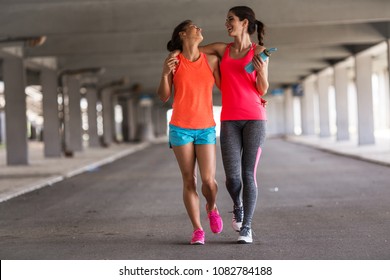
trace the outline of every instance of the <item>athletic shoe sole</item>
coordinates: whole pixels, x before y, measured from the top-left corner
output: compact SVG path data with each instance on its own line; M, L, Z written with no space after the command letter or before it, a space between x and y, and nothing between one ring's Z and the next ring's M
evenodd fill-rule
M196 242L192 242L189 244L194 245L204 245L204 242L198 241Z
M253 242L254 241L242 240L238 240L237 243L240 244L252 244Z

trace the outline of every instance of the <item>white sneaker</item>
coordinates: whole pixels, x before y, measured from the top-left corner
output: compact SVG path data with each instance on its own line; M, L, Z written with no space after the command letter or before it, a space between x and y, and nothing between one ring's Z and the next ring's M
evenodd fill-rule
M241 228L243 219L243 208L242 206L240 207L234 207L233 210L232 227L235 231L239 232Z
M237 243L242 244L249 244L253 243L252 235L252 231L248 226L247 228L246 226L241 228L237 242Z

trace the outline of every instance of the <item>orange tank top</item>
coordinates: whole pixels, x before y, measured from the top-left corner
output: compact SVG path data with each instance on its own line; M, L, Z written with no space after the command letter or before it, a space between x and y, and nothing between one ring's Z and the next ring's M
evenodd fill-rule
M211 69L208 63L206 55L204 53L200 53L199 59L193 62L190 61L181 54L178 55L179 64L173 79L174 91L173 110L170 124L183 128L194 129L199 129L208 128L216 125L213 116L212 91L215 80Z

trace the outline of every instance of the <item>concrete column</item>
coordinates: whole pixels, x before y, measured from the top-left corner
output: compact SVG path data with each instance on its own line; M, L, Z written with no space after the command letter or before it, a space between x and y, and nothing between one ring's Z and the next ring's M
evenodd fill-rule
M293 88L289 87L285 90L284 96L285 96L284 100L285 124L285 133L286 135L290 135L294 134L294 113L293 98L293 94L292 89Z
M25 87L26 83L24 63L22 58L9 56L3 59L3 69L5 102L6 102L5 108L6 122L6 143L7 165L29 165L28 154L27 129L26 104Z
M47 69L43 69L41 72L41 78L43 98L42 103L43 108L44 128L43 132L44 148L44 153L45 157L61 157L61 147L62 141L60 133L60 125L58 113L57 88L58 87L57 80L57 75L55 70Z
M168 127L167 118L167 113L168 109L165 107L161 107L160 110L160 135L166 136L167 134ZM219 125L218 123L217 126Z
M389 96L390 98L390 39L388 39L387 42L387 79L386 87L387 93ZM389 116L388 122L390 125L390 113ZM390 112L390 107L386 109Z
M129 126L128 119L129 121L128 114L128 108L127 103L128 97L126 97L122 96L118 98L118 103L121 107L122 109L122 118L121 131L124 143L125 142L130 142L129 131Z
M356 54L355 60L356 74L357 104L358 110L358 144L361 145L371 144L375 144L374 130L373 107L372 84L372 59L370 54L366 53Z
M154 131L154 134L157 138L160 134L159 132L160 126L160 122L159 117L160 117L159 113L159 109L156 104L154 101L154 103L151 111L152 113L152 119Z
M6 135L5 128L5 113L4 111L0 111L0 144L4 144L5 142Z
M70 76L67 79L68 92L69 104L69 127L68 125L69 131L69 146L70 150L75 151L82 151L83 147L82 142L82 128L81 111L80 102L81 98L80 87L80 83L78 79L74 77Z
M154 139L155 138L153 125L152 118L152 110L153 102L152 98L148 97L141 97L141 98L138 104L139 114L140 115L139 122L137 128L137 135L136 139L141 142L146 141L150 141Z
M330 137L329 111L329 96L330 78L330 74L328 70L325 70L319 74L318 77L318 85L319 103L319 112L320 132L320 137Z
M92 87L87 87L86 90L86 95L88 106L87 110L88 118L88 127L89 143L89 147L100 147L100 143L98 134L97 129L97 108L96 110L97 102L97 89Z
M116 121L116 114L115 107L119 104L118 100L118 96L116 94L112 94L111 96L112 110L112 115L111 117L113 130L112 131L112 140L118 143L121 139L121 127L119 126L118 125Z
M128 132L129 136L128 136L130 141L135 141L136 139L137 119L137 115L135 102L134 98L129 98L131 99L127 99L127 114Z
M316 86L317 78L314 74L304 80L303 85L303 95L301 98L301 108L302 130L302 135L315 135L315 117L314 100L314 96L316 93Z
M161 106L161 104L158 104L153 107L153 116L155 131L155 135L158 136L166 135L167 127L167 122L166 117L167 113L167 109Z
M268 97L267 114L268 118L267 125L267 134L272 135L278 135L283 134L285 130L285 126L284 122L285 118L284 109L284 95L273 95L269 97Z
M335 89L336 111L336 120L337 132L336 137L337 141L342 141L350 139L349 130L349 114L348 110L349 106L348 97L348 71L347 67L344 63L340 63L334 66L334 83Z
M122 108L123 121L122 122L122 129L123 141L126 142L131 142L135 140L136 136L136 115L134 105L134 99L127 97L122 97L119 101L120 104Z
M107 88L108 89L103 89L101 93L101 100L103 109L102 113L103 121L103 145L105 146L109 146L112 142L112 137L114 129L113 129L112 125L113 121L112 122L113 109L111 96L112 94L111 90Z

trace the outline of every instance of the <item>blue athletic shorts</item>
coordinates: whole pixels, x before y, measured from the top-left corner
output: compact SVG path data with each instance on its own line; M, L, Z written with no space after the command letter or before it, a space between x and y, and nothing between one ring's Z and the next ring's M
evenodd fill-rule
M169 124L169 143L170 147L175 146L181 146L192 142L195 144L216 144L216 131L215 126L209 128L203 129L190 129L182 128Z

